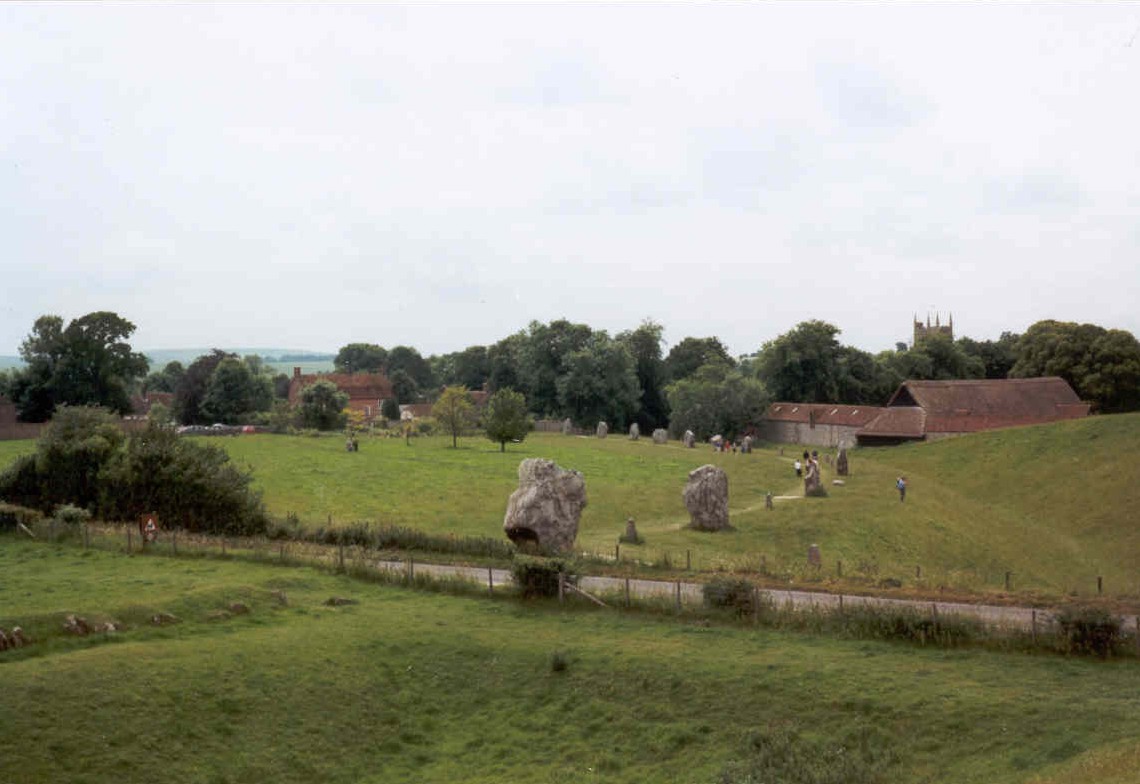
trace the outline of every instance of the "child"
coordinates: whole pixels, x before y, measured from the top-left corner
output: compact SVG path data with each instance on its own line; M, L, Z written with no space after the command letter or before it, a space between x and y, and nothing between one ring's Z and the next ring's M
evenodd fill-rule
M900 495L900 502L905 502L905 497L907 485L907 482L904 476L899 476L897 480L896 485Z

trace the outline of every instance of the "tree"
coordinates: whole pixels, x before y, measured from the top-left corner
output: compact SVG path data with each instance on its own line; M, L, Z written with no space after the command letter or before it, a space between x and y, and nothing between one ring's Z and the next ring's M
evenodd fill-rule
M601 420L607 421L614 429L623 430L634 420L639 408L641 391L636 377L634 360L625 344L610 339L603 330L593 334L585 348L570 353L565 360L566 372L558 379L557 386L559 410L581 426L591 426Z
M457 436L473 423L474 406L469 396L467 388L462 386L450 386L445 388L432 408L432 415L453 438L453 448L457 448Z
M112 312L98 311L74 319L64 329L62 317L49 315L40 317L20 347L20 354L26 364L25 368L16 371L10 385L10 390L22 421L46 421L56 407L62 405L93 405L106 407L119 414L130 412L129 388L134 381L146 375L148 361L141 353L134 352L126 341L135 330L135 325Z
M501 452L505 452L505 444L512 440L523 441L533 425L528 414L526 400L522 394L511 389L502 389L492 394L488 399L483 418L486 437L490 440L500 444Z
M334 366L337 372L344 373L373 372L384 372L388 362L388 351L379 345L368 343L350 343L340 348L334 360Z
M1011 377L1059 376L1065 379L1083 400L1091 401L1098 409L1109 413L1140 409L1140 344L1131 333L1123 330L1108 330L1100 326L1048 320L1035 323L1023 335L1018 345L1018 360L1010 372Z
M453 381L470 389L482 389L489 377L491 368L487 348L483 346L471 346L453 355L452 365Z
M715 362L701 368L694 374L668 386L666 392L671 409L670 429L677 438L686 430L691 430L702 441L717 433L734 440L760 420L771 398L761 382L719 362Z
M566 373L571 355L586 349L594 333L588 325L574 324L564 319L553 321L548 325L532 320L521 343L520 362L520 374L532 409L543 414L553 414L560 411L560 385Z
M988 379L1003 379L1008 377L1011 370L1017 359L1017 351L1020 335L1006 331L1000 334L998 341L976 341L967 337L960 338L956 342L959 348L966 354L980 359L984 367L984 377Z
M841 331L836 327L819 319L800 323L792 330L763 345L757 363L757 369L760 380L776 399L790 402L819 403L839 402L840 372L839 363L840 345L836 337Z
M298 416L302 426L325 431L341 429L344 425L342 411L349 401L349 396L338 389L331 381L319 380L301 390Z
M186 371L181 362L175 360L166 364L162 369L147 376L144 382L144 391L151 392L175 393Z
M214 348L210 354L199 356L186 370L174 393L173 405L174 413L178 421L185 425L209 423L209 417L202 409L208 386L214 371L224 359L237 359L237 355L228 353Z
M520 332L503 339L489 347L487 354L488 358L488 383L491 390L514 389L526 394L521 368L523 346L526 339L525 333Z
M686 337L671 349L664 361L666 374L669 381L677 381L693 375L699 368L712 363L720 363L730 367L736 364L725 346L716 337L700 338Z
M402 369L398 369L389 374L389 380L391 384L394 395L398 404L406 404L414 402L418 396L418 388L415 381L408 372Z
M641 391L639 409L636 418L641 430L649 432L656 428L666 426L668 422L668 405L663 393L666 380L665 362L662 358L663 327L651 320L646 320L635 330L619 334L618 340L626 344L635 361L635 371Z
M213 421L236 424L244 417L255 412L269 410L273 397L272 380L266 375L253 373L248 362L229 357L221 361L210 376L201 405L202 414Z
M387 366L389 378L398 371L403 371L414 380L417 387L421 390L432 389L435 385L432 372L429 362L421 356L416 349L404 346L397 346L389 351Z

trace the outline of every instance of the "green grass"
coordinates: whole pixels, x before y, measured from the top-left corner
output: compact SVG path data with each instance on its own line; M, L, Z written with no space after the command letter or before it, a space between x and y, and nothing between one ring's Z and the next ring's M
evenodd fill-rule
M803 781L802 761L858 756L860 743L871 758L851 782L1058 782L1083 763L1122 766L1140 739L1137 663L928 649L882 643L840 641L781 632L659 621L602 611L558 610L556 605L421 594L297 568L212 561L135 557L0 538L0 627L19 622L41 641L32 648L0 654L4 698L0 712L0 757L19 781L295 782L712 782L734 760L747 760L751 736L789 739L794 754L776 759L776 781ZM128 629L114 637L65 638L57 628L64 614L127 621ZM251 615L211 621L210 615L236 599L251 605ZM148 614L173 611L183 622L160 629L144 624ZM361 603L340 609L322 606L331 595L351 596ZM287 590L289 606L277 606L269 591Z
M757 569L763 556L770 572L826 584L843 564L845 584L900 579L907 589L957 589L1001 591L1007 570L1014 590L1049 595L1094 596L1098 574L1110 596L1140 598L1140 530L1131 522L1140 500L1140 470L1128 457L1140 441L1140 414L981 434L932 444L852 451L852 473L843 487L831 486L832 469L823 467L830 498L778 501L775 513L764 511L764 493L801 496L802 490L791 469L794 447L761 449L751 456L714 454L705 447L692 450L617 437L603 440L536 433L501 455L496 446L478 438L462 439L457 450L444 438L364 440L360 453L344 453L342 439L262 436L221 441L239 463L252 467L272 514L296 513L307 526L365 521L471 536L499 536L507 499L517 485L517 465L524 457L543 456L585 474L589 503L582 516L578 542L583 550L611 554L628 516L634 516L645 545L621 547L625 557L659 560L665 552L682 565L688 550L695 569ZM689 471L705 463L721 465L729 473L732 532L707 534L690 531L681 493ZM825 566L817 577L806 568L806 550L813 542L821 545ZM906 503L899 503L893 480L902 473L911 481Z

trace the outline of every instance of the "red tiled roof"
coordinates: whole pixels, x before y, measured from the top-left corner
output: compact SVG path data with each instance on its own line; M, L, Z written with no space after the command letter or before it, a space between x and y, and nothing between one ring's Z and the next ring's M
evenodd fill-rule
M770 405L765 414L765 418L771 421L795 422L820 425L832 425L863 426L881 413L885 409L874 406L859 406L836 404L813 404L778 402Z
M879 410L882 412L874 419L858 431L857 437L868 436L896 438L922 438L926 431L927 415L921 407L897 406Z
M289 396L290 403L296 403L302 389L319 381L328 381L336 385L339 390L349 395L350 401L371 401L376 404L381 400L393 397L391 383L385 375L378 373L368 373L346 374L333 373L329 374L313 374L303 375L295 374L290 381Z

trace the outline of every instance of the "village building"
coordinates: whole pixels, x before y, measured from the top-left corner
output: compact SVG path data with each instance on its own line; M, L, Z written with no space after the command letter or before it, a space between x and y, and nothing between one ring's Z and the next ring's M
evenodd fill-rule
M1085 417L1089 412L1089 404L1082 402L1066 381L1057 377L1027 379L927 380L904 382L892 396L881 413L857 431L857 440L860 445L884 445L919 440L933 440L987 430L1060 421Z
M802 444L829 447L850 446L855 444L857 431L885 411L882 407L829 404L814 404L778 402L770 405L757 428L759 437L768 442Z
M123 419L134 420L140 420L147 419L153 405L162 405L169 410L173 404L174 394L162 392L149 392L143 395L132 395L130 399L131 410Z
M288 398L290 405L298 405L302 389L319 381L327 381L334 384L339 390L349 396L348 409L361 412L367 422L379 417L383 401L394 397L390 380L382 373L366 373L344 374L340 373L318 374L302 374L300 366L295 368L289 385Z

